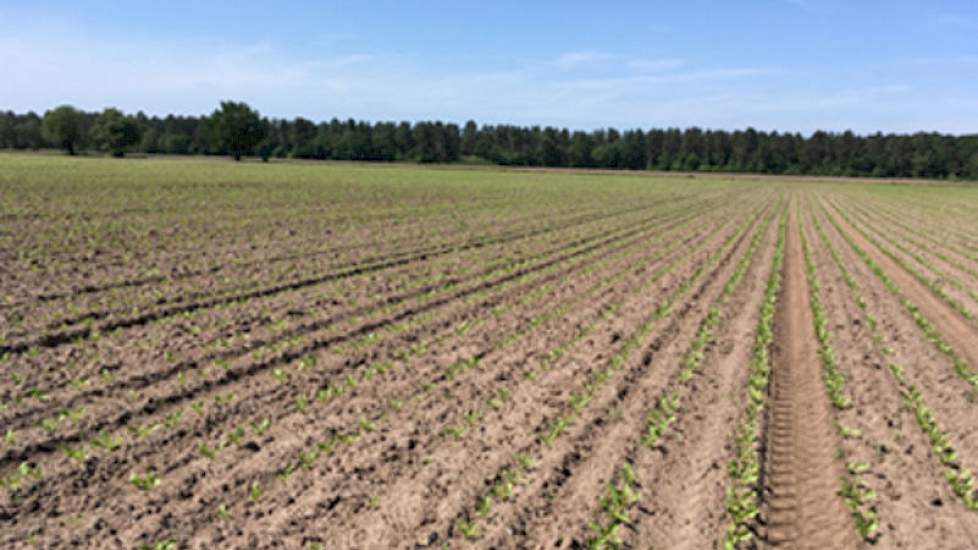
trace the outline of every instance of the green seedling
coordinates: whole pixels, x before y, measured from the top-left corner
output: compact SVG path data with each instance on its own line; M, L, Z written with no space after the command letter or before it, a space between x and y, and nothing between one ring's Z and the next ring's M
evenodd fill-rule
M164 423L168 429L172 429L178 424L183 414L183 410L179 410L169 415L164 418Z
M61 447L62 453L67 457L78 462L83 462L87 457L87 451L84 445L71 446L69 445L65 445Z
M477 513L481 518L485 518L489 516L491 512L492 500L490 496L487 495L480 498L479 504L477 508Z
M267 417L256 423L252 422L252 427L255 434L259 436L263 435L269 429L271 420Z
M115 451L121 444L121 440L112 436L106 432L102 431L92 440L91 444L96 447L109 451Z
M361 417L359 421L359 425L362 431L368 433L374 431L376 428L376 424L371 421L365 417Z
M139 550L177 550L177 545L175 541L171 539L167 539L169 540L160 541L152 544L148 544L140 546Z
M529 455L520 453L516 455L516 460L522 470L527 472L533 470L536 466L535 461Z
M299 360L297 367L300 371L313 368L316 364L316 360L314 356L308 355Z
M152 424L129 426L126 428L137 438L141 438L149 435L161 428L161 424L156 423L152 423Z
M243 427L238 427L227 434L227 438L228 444L232 444L236 446L240 446L242 440L246 434Z
M28 392L29 396L41 402L48 401L50 399L48 395L44 393L39 389L33 386Z
M477 538L481 535L481 528L474 522L468 522L459 518L455 525L456 530L465 538L470 540Z
M130 483L142 491L148 491L160 485L161 484L161 480L156 473L151 471L145 474L132 473L129 478Z
M203 442L199 442L197 448L198 452L203 456L207 458L212 460L215 458L216 454L215 450Z

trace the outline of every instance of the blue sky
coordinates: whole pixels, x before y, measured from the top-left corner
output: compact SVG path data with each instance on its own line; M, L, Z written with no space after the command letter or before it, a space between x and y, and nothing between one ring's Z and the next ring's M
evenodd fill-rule
M65 102L90 110L111 106L157 114L210 112L221 98L245 99L267 116L380 120L439 120L552 125L584 129L650 127L756 128L808 132L815 130L978 132L978 3L974 0L714 0L621 2L547 1L394 1L168 2L50 1L14 2L0 0L0 109L41 111Z

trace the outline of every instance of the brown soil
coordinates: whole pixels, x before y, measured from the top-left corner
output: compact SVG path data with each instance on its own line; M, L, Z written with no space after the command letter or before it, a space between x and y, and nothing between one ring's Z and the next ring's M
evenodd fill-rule
M874 245L865 239L859 232L852 229L841 216L835 215L834 219L862 249L869 253L895 283L909 300L916 305L927 318L940 329L941 333L958 353L962 355L974 369L978 369L978 345L974 345L978 338L978 328L960 315L895 262L884 254Z
M911 411L905 406L898 386L886 367L890 361L905 366L907 375L935 405L947 404L961 410L961 391L949 391L955 384L946 378L940 384L934 381L934 370L919 366L947 363L919 335L919 331L901 307L824 220L820 221L832 248L856 281L867 304L867 312L882 321L876 330L868 326L864 315L848 292L840 271L825 245L808 224L808 241L812 247L822 287L823 301L829 313L834 345L853 406L836 414L840 424L859 433L841 441L848 461L869 465L864 478L880 497L874 505L880 518L880 533L875 543L878 548L929 548L929 540L942 540L945 548L963 549L975 547L978 520L973 514L949 504L956 498L942 477L940 467L930 452L927 437L919 428ZM953 425L955 435L970 427L970 421ZM882 338L878 345L874 343L874 334ZM887 348L894 350L890 356L882 352ZM945 365L945 374L950 374L950 365Z
M721 548L728 525L729 466L742 423L758 322L783 212L788 211L783 283L777 304L769 395L755 451L762 467L754 541L744 548L977 548L978 516L957 498L888 365L900 363L957 450L956 467L978 470L975 393L829 221L863 247L974 369L978 329L861 235L862 231L909 258L912 252L935 262L912 260L927 277L943 272L972 285L972 206L948 206L954 248L929 250L940 209L908 206L913 196L898 198L866 186L855 192L798 178L787 183L752 176L666 184L645 173L578 196L565 192L587 178L569 177L551 191L556 175L499 171L507 190L472 201L469 187L439 194L426 187L390 186L398 195L363 196L352 183L343 186L342 211L283 194L252 208L223 205L224 191L210 192L218 204L195 211L172 204L174 189L154 190L155 198L66 210L67 202L18 210L0 234L0 548L17 548L195 548L587 548L610 516L607 496L626 464L635 472L635 494L609 548ZM862 542L840 492L848 463L866 464L863 480L877 494L878 534ZM820 296L850 408L833 409L827 396L809 293ZM652 447L643 442L650 412L668 395L681 404L672 423ZM802 234L813 258L819 285L806 280ZM744 278L726 294L725 286L741 260L749 260ZM690 378L679 376L694 355L700 362ZM714 326L701 349L695 343L702 326ZM851 275L857 289L850 290L832 251Z
M793 207L789 215L784 268L782 294L775 320L777 339L772 361L771 386L763 469L765 541L773 548L819 549L856 547L856 540L841 498L837 494L843 466L835 459L837 445L829 405L821 379L821 369L813 326L798 221Z
M639 515L631 541L647 541L655 548L696 549L713 547L722 534L727 519L724 507L725 487L727 483L726 465L731 457L732 448L729 436L734 430L743 408L742 397L749 372L744 366L749 365L756 326L755 315L759 308L770 269L777 226L776 220L772 225L741 285L724 310L720 328L708 346L701 371L691 379L683 409L673 428L653 449L638 448L631 458L638 479L642 481L643 497Z

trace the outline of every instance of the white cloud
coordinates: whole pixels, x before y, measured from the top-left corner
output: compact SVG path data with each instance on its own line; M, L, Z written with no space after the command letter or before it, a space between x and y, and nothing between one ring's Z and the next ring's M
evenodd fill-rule
M514 61L516 68L489 69L436 67L430 60L407 54L350 51L354 44L319 48L315 58L302 57L272 43L233 44L202 41L163 42L132 39L93 39L68 32L48 32L38 29L4 29L0 24L0 51L17 53L0 57L0 108L20 111L45 109L66 102L91 110L113 105L130 112L142 109L151 114L211 112L222 98L246 100L266 115L280 117L302 116L315 120L352 117L373 120L414 120L431 119L568 126L572 128L692 126L730 128L750 126L767 129L810 131L816 128L897 131L928 129L963 132L965 122L978 119L978 104L959 91L957 103L937 101L901 85L873 86L812 81L812 75L764 66L712 66L677 58L641 58L595 51L568 52L556 58Z

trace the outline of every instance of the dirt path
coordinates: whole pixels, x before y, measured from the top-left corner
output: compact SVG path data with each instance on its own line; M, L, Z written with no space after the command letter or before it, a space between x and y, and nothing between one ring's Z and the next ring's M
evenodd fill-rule
M837 494L841 469L833 457L837 448L829 406L821 380L820 365L815 338L795 209L791 207L786 245L783 294L775 320L777 335L773 360L770 410L768 414L767 447L764 468L764 517L767 528L766 539L770 547L799 549L856 548L857 543L848 513Z

